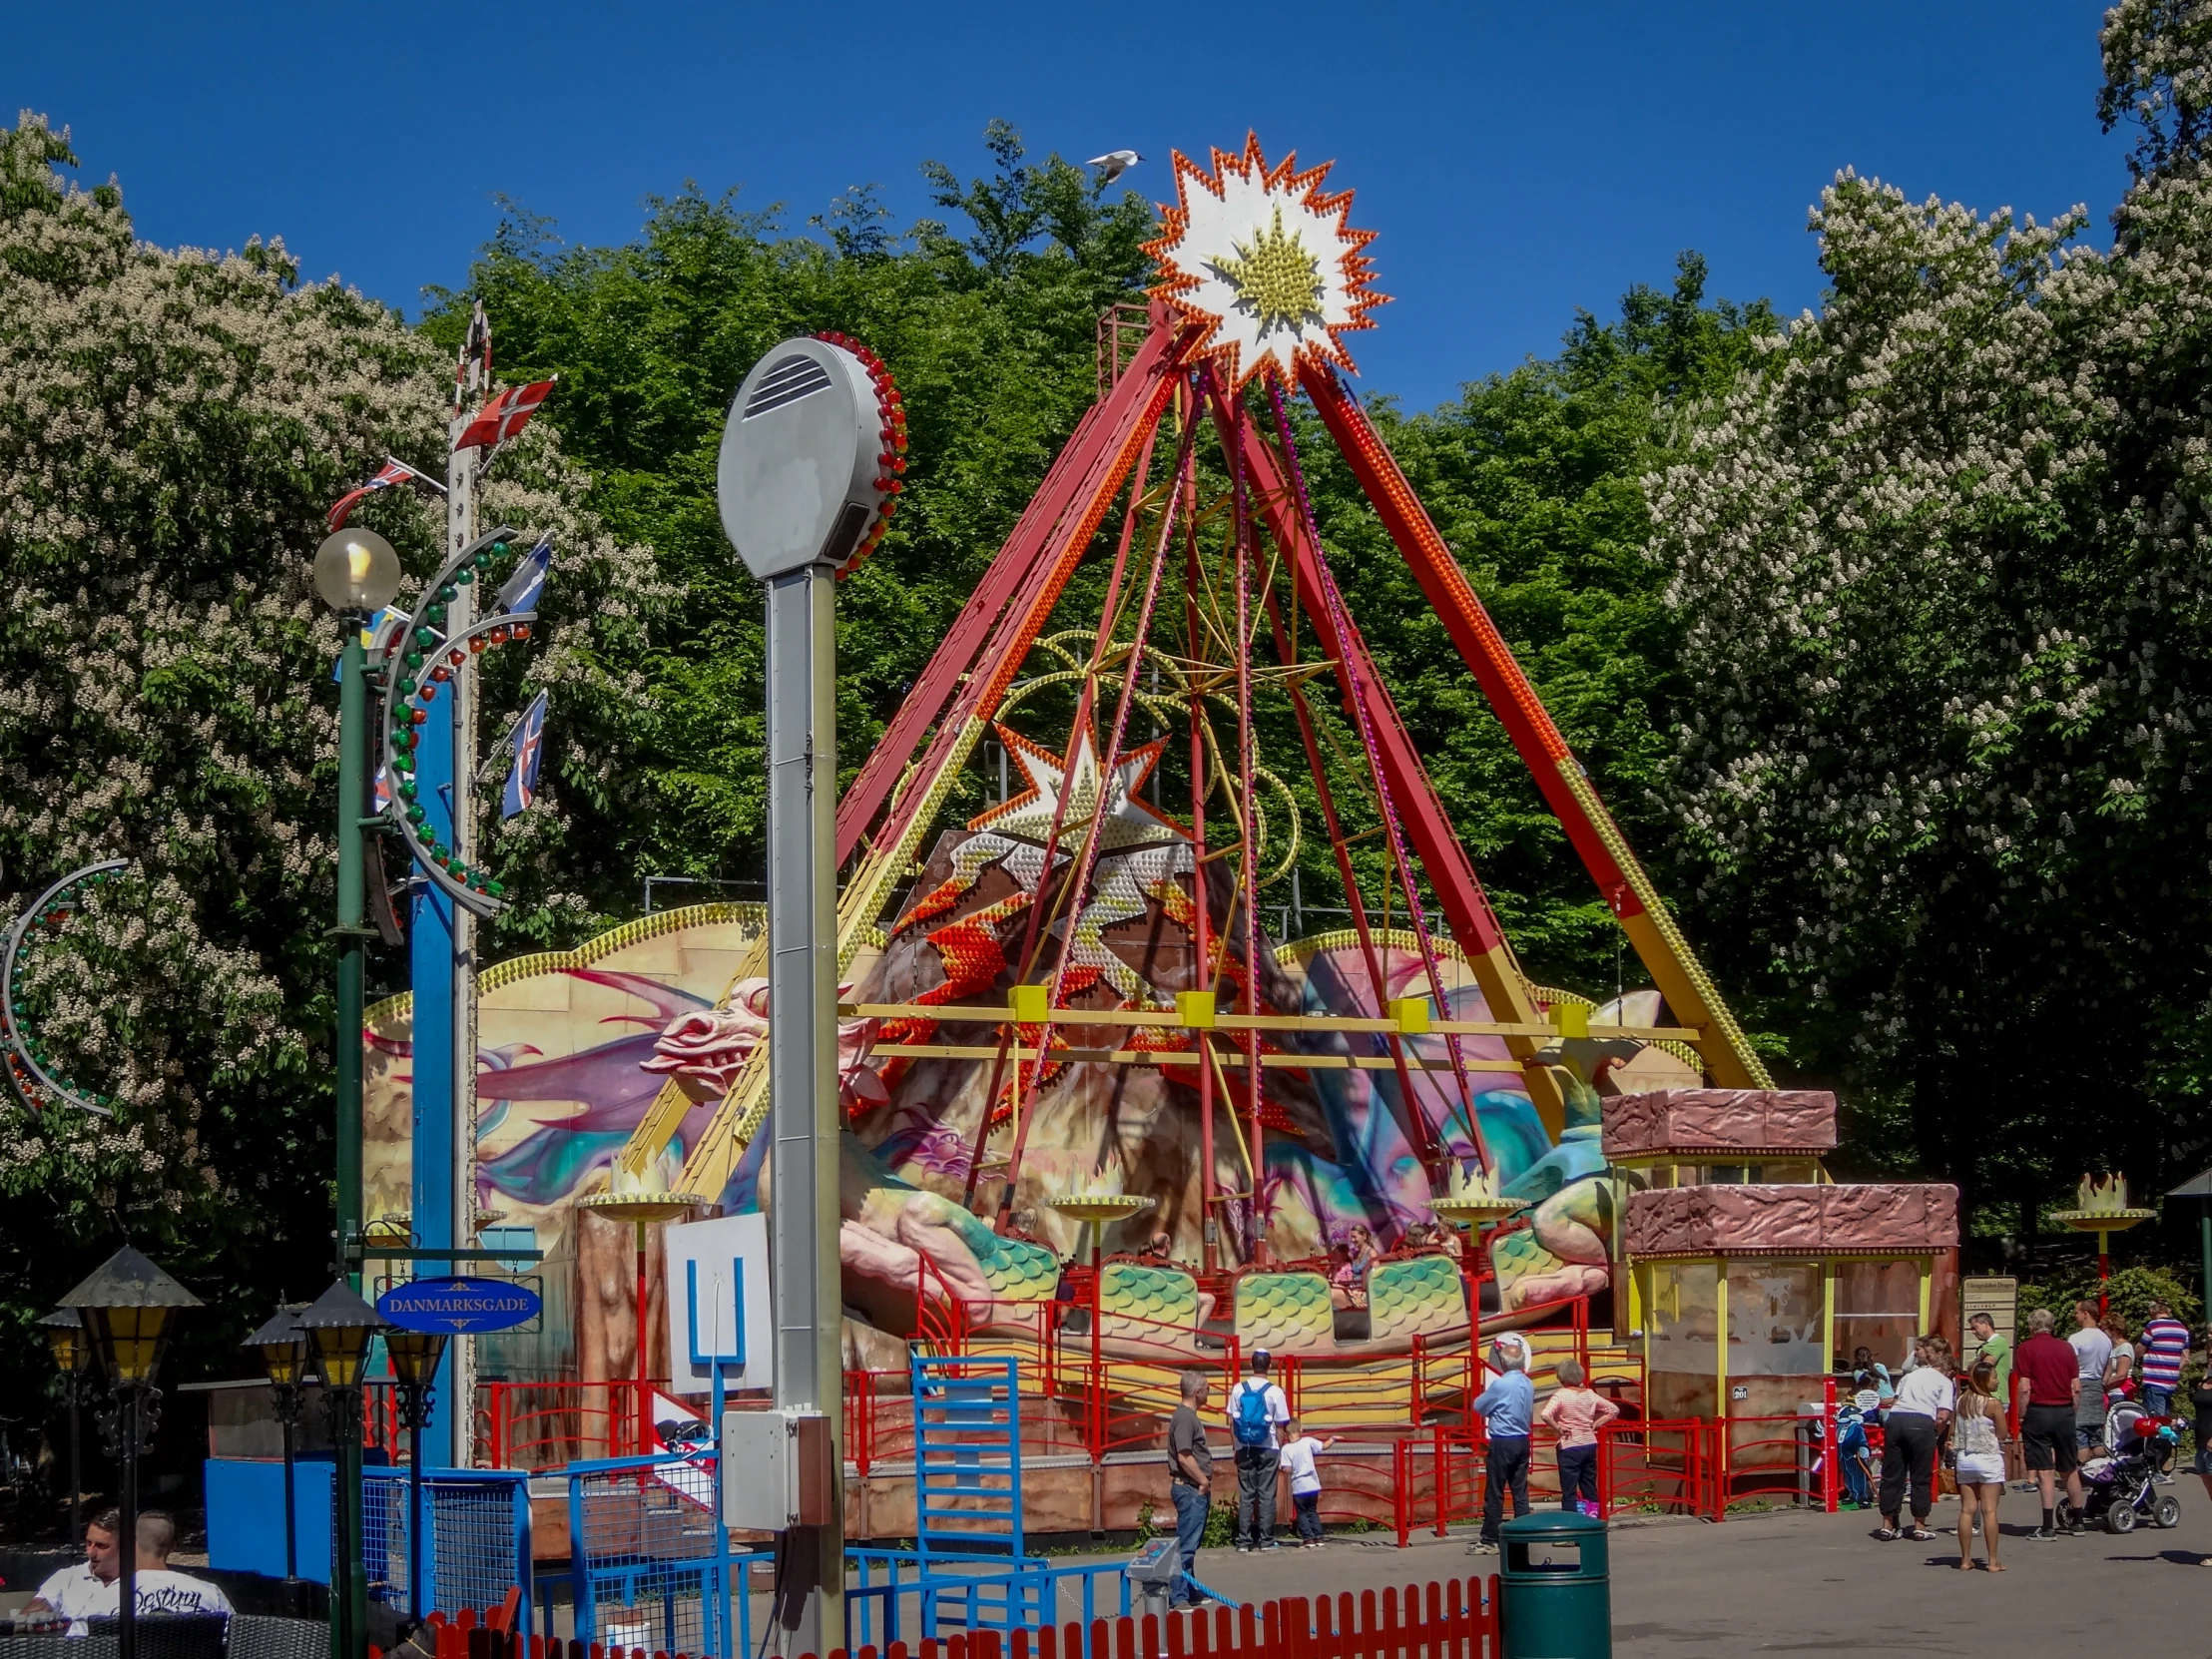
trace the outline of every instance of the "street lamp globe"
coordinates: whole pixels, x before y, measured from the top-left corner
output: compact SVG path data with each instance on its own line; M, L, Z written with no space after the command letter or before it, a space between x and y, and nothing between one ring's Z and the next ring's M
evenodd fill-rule
M298 1308L279 1306L276 1313L246 1340L243 1346L256 1350L270 1382L278 1387L296 1386L302 1380L308 1358L306 1337L298 1325Z
M397 593L403 576L398 556L388 541L370 530L346 528L327 536L317 549L313 566L313 580L318 595L331 608L342 613L373 613L389 603Z
M152 1384L179 1310L201 1306L200 1300L134 1248L127 1245L64 1299L64 1305L76 1309L84 1332L115 1387L142 1387Z
M324 1387L349 1390L359 1383L370 1341L377 1332L388 1329L388 1323L340 1278L296 1318L312 1348L317 1371Z

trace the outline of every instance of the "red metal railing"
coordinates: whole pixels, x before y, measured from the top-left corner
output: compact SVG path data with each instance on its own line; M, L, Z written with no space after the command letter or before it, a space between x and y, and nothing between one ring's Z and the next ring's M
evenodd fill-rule
M505 1469L545 1469L580 1459L640 1454L638 1383L636 1379L566 1382L490 1382L477 1384L475 1408L475 1459L478 1466ZM647 1387L667 1387L665 1381L653 1381Z

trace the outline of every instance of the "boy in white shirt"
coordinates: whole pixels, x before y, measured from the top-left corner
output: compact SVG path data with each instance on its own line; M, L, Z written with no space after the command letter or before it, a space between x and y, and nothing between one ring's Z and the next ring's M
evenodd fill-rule
M1323 1548L1324 1530L1318 1515L1318 1503L1322 1488L1316 1463L1318 1453L1337 1443L1337 1436L1324 1440L1304 1434L1300 1421L1294 1417L1284 1424L1284 1438L1280 1450L1282 1466L1289 1475L1297 1530L1303 1548Z

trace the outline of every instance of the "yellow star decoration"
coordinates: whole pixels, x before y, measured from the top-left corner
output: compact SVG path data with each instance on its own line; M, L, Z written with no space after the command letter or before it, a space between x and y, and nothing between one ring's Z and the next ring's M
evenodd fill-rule
M1324 289L1318 258L1306 250L1297 232L1284 233L1280 204L1274 210L1272 227L1254 238L1250 247L1233 243L1235 258L1218 261L1214 270L1237 289L1241 303L1257 311L1259 332L1264 335L1279 325L1298 330L1309 318L1318 319Z

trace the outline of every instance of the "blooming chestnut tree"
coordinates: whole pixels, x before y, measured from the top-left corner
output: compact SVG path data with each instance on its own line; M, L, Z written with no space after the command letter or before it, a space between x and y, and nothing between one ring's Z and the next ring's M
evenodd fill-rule
M314 1240L328 1225L332 909L337 621L313 596L308 567L328 503L391 454L442 475L448 361L386 308L335 282L302 284L279 243L222 256L139 243L114 185L86 191L67 184L68 137L31 114L0 135L0 555L11 603L0 611L0 899L11 913L56 874L102 856L130 859L130 874L37 944L20 978L25 1008L64 1071L115 1101L113 1118L0 1107L0 1229L33 1236L101 1209L147 1212L177 1248L215 1256L242 1233ZM541 805L486 843L523 891L516 936L544 936L592 905L600 877L573 821L598 810L645 714L636 668L650 617L671 598L647 553L617 547L581 504L588 481L563 461L557 431L542 417L496 465L485 511L561 538L537 649L505 671L554 689ZM394 541L417 579L435 563L444 513L405 490L384 490L355 512ZM404 984L403 961L371 961L372 983ZM494 686L487 710L522 696L526 687Z
M1686 415L1679 459L1647 480L1661 559L1699 688L1684 717L1669 795L1703 884L1694 897L1730 919L1740 961L1801 1031L1801 1061L1858 1076L1872 1098L1896 1104L1892 1149L1995 1199L2035 1202L2088 1160L2148 1180L2205 1141L2195 1020L2208 992L2206 731L2212 715L2206 375L2212 361L2212 201L2193 166L2146 169L2119 212L2109 253L2072 246L2085 216L1984 215L1844 173L1812 216L1832 289L1730 393ZM2121 7L2108 27L2139 62L2159 59ZM2081 1122L2092 1111L2101 1129L2084 1155Z

